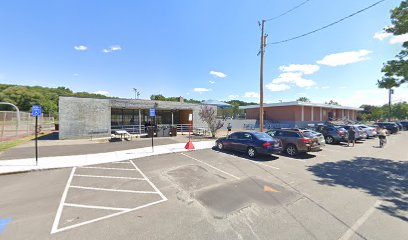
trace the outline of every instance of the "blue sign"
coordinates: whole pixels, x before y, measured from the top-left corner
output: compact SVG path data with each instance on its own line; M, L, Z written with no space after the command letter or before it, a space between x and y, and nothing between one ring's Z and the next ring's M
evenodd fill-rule
M32 115L33 117L37 116L41 116L42 112L42 110L41 106L37 105L33 105L32 108Z
M156 115L156 111L155 110L157 109L151 108L150 111L150 117L155 117Z

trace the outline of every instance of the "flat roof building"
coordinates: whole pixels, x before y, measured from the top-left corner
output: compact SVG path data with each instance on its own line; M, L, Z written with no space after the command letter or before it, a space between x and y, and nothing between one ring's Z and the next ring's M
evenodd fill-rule
M315 103L294 101L292 102L285 102L264 104L264 118L267 122L265 123L277 123L286 124L291 127L295 126L302 127L311 123L316 123L334 120L350 120L355 121L357 118L357 112L363 110L362 108L334 105ZM260 112L259 105L250 105L238 107L245 110L246 119L255 119L259 120L259 114Z
M192 123L194 127L201 127L206 126L201 120L198 113L201 108L202 104L198 104L184 103L182 97L179 102L149 100L123 99L102 99L90 98L68 97L59 97L59 139L66 139L85 138L93 136L103 137L104 136L110 136L112 130L119 129L124 129L129 132L139 134L144 132L144 124L150 121L160 125L184 125L189 124L189 114L192 114ZM149 110L156 107L156 117L151 119Z

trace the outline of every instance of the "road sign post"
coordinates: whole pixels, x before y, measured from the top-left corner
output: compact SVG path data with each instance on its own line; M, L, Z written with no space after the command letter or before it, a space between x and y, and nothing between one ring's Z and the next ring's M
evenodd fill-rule
M153 141L154 137L154 124L153 122L153 126L149 126L150 128L152 139L151 138L152 144L152 152L154 152L154 139ZM150 112L150 117L155 117L156 115L156 110L155 108L151 108L149 112Z
M42 110L41 106L37 105L33 105L32 108L32 116L35 117L35 153L36 165L38 165L38 116L41 116L42 112Z

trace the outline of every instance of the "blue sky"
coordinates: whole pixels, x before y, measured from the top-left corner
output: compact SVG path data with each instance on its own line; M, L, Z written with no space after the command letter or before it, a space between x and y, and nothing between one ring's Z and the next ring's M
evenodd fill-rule
M259 101L259 51L260 31L257 20L272 18L304 1L302 0L246 1L219 1L214 0L196 1L177 0L170 1L27 1L10 0L0 2L0 83L68 87L75 91L102 92L112 96L134 98L133 88L139 89L141 98L149 98L151 94L162 94L166 96L180 96L202 100L210 99L227 100L232 98L247 101ZM265 56L265 102L289 101L305 96L316 102L323 102L332 99L346 105L358 106L364 103L379 104L387 102L387 92L376 88L376 80L381 78L381 66L401 50L401 39L381 34L381 30L389 24L390 9L399 5L399 0L388 0L373 8L321 32L283 44L267 46ZM295 36L322 26L350 14L375 2L375 0L310 0L300 8L274 21L267 22L265 28L269 43ZM397 89L394 100L408 100L408 88Z

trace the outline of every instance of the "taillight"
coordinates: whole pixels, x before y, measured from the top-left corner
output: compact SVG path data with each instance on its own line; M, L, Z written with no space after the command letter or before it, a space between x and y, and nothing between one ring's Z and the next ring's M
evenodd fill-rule
M263 147L268 147L273 145L269 142L264 142L266 143L262 144Z
M299 140L303 143L311 143L312 141L312 139L308 138L302 138Z
M341 131L337 131L337 135L338 133L339 135L344 133Z

